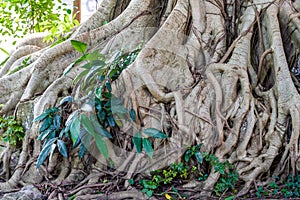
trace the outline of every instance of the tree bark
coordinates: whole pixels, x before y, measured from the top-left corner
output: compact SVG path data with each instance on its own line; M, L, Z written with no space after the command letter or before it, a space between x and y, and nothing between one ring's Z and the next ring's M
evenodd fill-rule
M97 12L74 32L69 40L52 47L35 41L41 40L38 35L20 44L0 72L0 103L4 104L1 110L2 114L12 114L22 103L34 100L34 117L40 116L47 108L55 106L61 93L68 94L70 90L76 88L72 83L75 77L81 72L79 64L65 77L62 72L81 55L73 49L70 40L78 40L88 45L87 52L98 50L109 57L121 49L125 52L130 52L142 43L142 49L135 61L113 82L112 89L114 96L124 99L124 107L135 110L138 117L136 123L124 123L118 133L118 140L107 140L110 158L113 162L116 176L124 172L126 181L138 174L148 174L153 170L163 168L181 158L187 146L203 144L201 150L215 154L220 161L227 160L235 166L238 171L240 180L243 186L238 195L244 195L255 185L259 184L267 178L269 182L276 176L294 175L300 170L299 155L300 66L299 57L300 36L299 5L299 1L263 1L173 0L164 1L146 0L141 3L139 0L103 0ZM18 168L13 174L8 182L0 183L0 190L7 190L17 186L18 182L23 181L21 174L34 169L21 167L27 162L31 165L29 157L37 157L41 149L41 143L36 141L39 125L34 123L28 131L23 145ZM131 144L131 139L136 129L141 130L152 127L161 130L169 135L168 141L154 143L155 149L152 160L144 154L136 154ZM63 164L59 165L61 174L58 183L65 179L71 182L77 167L89 174L97 174L92 169L106 170L107 160L98 155L98 151L89 151L97 159L86 169L76 158L63 162L70 167L70 171L63 173ZM198 182L195 187L202 187L203 191L200 195L209 196L221 173L211 171L205 183ZM24 56L31 57L29 66L12 74L8 74ZM97 183L101 175L89 180L91 184ZM28 144L35 150L28 155ZM85 184L90 176L86 175L81 184ZM74 96L80 96L79 90L73 90ZM43 177L50 177L44 169ZM114 196L123 196L122 191ZM132 197L139 194L132 191ZM269 172L275 176L268 177ZM129 184L125 182L125 190Z

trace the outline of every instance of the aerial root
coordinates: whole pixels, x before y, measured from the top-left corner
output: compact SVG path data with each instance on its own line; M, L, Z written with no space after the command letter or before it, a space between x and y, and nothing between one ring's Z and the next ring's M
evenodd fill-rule
M13 174L10 178L10 179L5 182L1 183L0 184L0 191L4 192L9 191L12 189L15 189L18 185L21 179L21 176L23 172L25 165L27 161L28 154L29 140L29 135L30 134L26 133L24 139L23 137L22 150L20 154L18 163Z

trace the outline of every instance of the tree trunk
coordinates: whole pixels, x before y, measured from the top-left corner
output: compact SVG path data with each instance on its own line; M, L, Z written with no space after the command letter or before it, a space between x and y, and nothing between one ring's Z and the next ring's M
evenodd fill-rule
M75 0L73 3L73 13L71 14L75 15L76 13L76 15L75 19L78 20L79 24L81 21L81 0Z
M5 115L11 114L23 103L34 100L34 117L40 116L47 108L55 106L62 94L68 95L73 88L72 81L81 71L79 65L64 77L63 71L81 55L73 49L70 40L77 40L88 44L88 52L99 50L102 54L110 56L119 50L130 52L142 43L142 49L135 61L113 82L112 89L114 95L124 100L124 107L135 110L138 118L135 123L123 124L118 133L118 139L106 140L115 171L110 173L114 176L122 176L127 180L138 174L147 174L151 171L162 168L181 158L187 146L203 145L201 150L216 155L221 162L227 160L237 168L242 186L239 195L246 194L253 185L278 176L295 175L299 170L300 99L299 92L300 69L299 52L300 40L299 1L266 1L172 0L165 1L151 0L140 1L136 0L103 0L97 12L86 22L76 29L69 40L52 47L39 41L41 36L35 36L22 42L0 72L0 103L4 104L1 111ZM81 170L85 171L83 184L94 174L89 183L97 183L103 174L96 170L105 171L107 161L94 152L90 152L97 160L90 159L90 163L81 162L76 157L57 164L59 175L52 175L44 170L37 173L34 165L41 149L41 143L37 140L39 124L34 123L27 132L23 144L18 166L8 181L0 184L1 192L16 187L19 182L28 182L29 178L22 175L29 174L42 177L37 181L42 181L45 177L57 183L74 180L73 176ZM155 128L164 131L169 137L167 141L153 143L155 149L152 160L145 154L136 154L130 141L136 130L141 130L146 128ZM205 182L197 182L196 187L202 187L204 192L198 195L208 195L221 175L212 170ZM30 65L12 74L8 75L22 60L30 55ZM135 197L139 193L131 191L125 198L122 192L114 194L116 199ZM83 95L75 89L72 93L78 97ZM120 181L126 186L122 190L128 189L128 183Z

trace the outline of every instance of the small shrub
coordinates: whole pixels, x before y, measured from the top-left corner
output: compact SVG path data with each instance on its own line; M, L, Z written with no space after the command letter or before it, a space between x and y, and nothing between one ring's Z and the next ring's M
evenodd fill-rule
M0 117L0 129L4 130L3 131L2 135L0 135L0 139L4 141L6 144L7 142L10 144L15 146L17 143L17 142L22 140L25 134L22 124L20 119L15 119L14 116L9 116L7 117L3 116L5 117Z

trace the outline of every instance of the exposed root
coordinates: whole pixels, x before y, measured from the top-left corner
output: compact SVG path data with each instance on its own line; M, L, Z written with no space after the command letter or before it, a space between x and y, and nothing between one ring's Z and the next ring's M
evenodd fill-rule
M134 177L138 180L152 171L169 165L180 160L187 147L203 143L201 150L216 155L220 162L227 160L235 165L244 184L238 196L245 194L256 184L263 184L261 180L271 170L276 169L274 175L281 175L285 173L297 174L300 169L299 153L300 117L300 97L294 82L298 77L291 78L289 63L286 58L280 25L288 19L287 31L291 36L291 43L299 48L299 15L292 1L258 1L249 2L238 18L229 13L236 6L234 1L192 0L163 1L147 0L141 4L139 0L125 1L103 0L97 13L72 33L71 38L62 43L50 48L47 44L41 42L41 37L27 40L20 44L0 73L0 104L5 104L1 110L5 115L13 112L20 103L34 100L34 118L43 113L45 109L55 106L61 96L69 95L74 77L82 70L77 66L66 76L62 76L64 69L81 55L73 50L70 39L78 40L88 44L88 53L96 50L109 56L122 49L125 53L135 49L144 40L141 51L135 62L126 69L112 85L113 94L123 99L125 107L134 109L138 118L133 122L124 122L120 130L111 132L117 137L113 139L105 139L109 152L109 160L104 158L93 145L87 144L89 153L79 160L75 149L70 155L70 159L63 159L56 151L51 162L42 166L37 172L34 165L41 149L41 142L37 140L39 124L33 124L25 136L18 164L13 174L9 172L9 158L14 149L9 149L0 156L4 168L2 172L7 176L7 182L0 184L0 191L8 191L31 181L30 175L38 177L36 182L47 181L38 185L52 199L64 199L76 194L76 199L146 199L145 194L135 190L128 180ZM163 130L169 137L163 140L156 139L153 143L154 150L152 160L143 152L137 155L131 141L132 135L137 131L141 132L148 127ZM209 175L205 182L195 183L202 190L195 197L210 196L220 176L212 169L206 169ZM26 56L31 56L32 64L12 74L6 73L15 69ZM252 49L253 38L257 39L259 44ZM76 86L76 97L80 96L80 86ZM95 194L99 191L107 191L103 194ZM233 35L226 35L230 29ZM110 22L103 25L104 20Z

